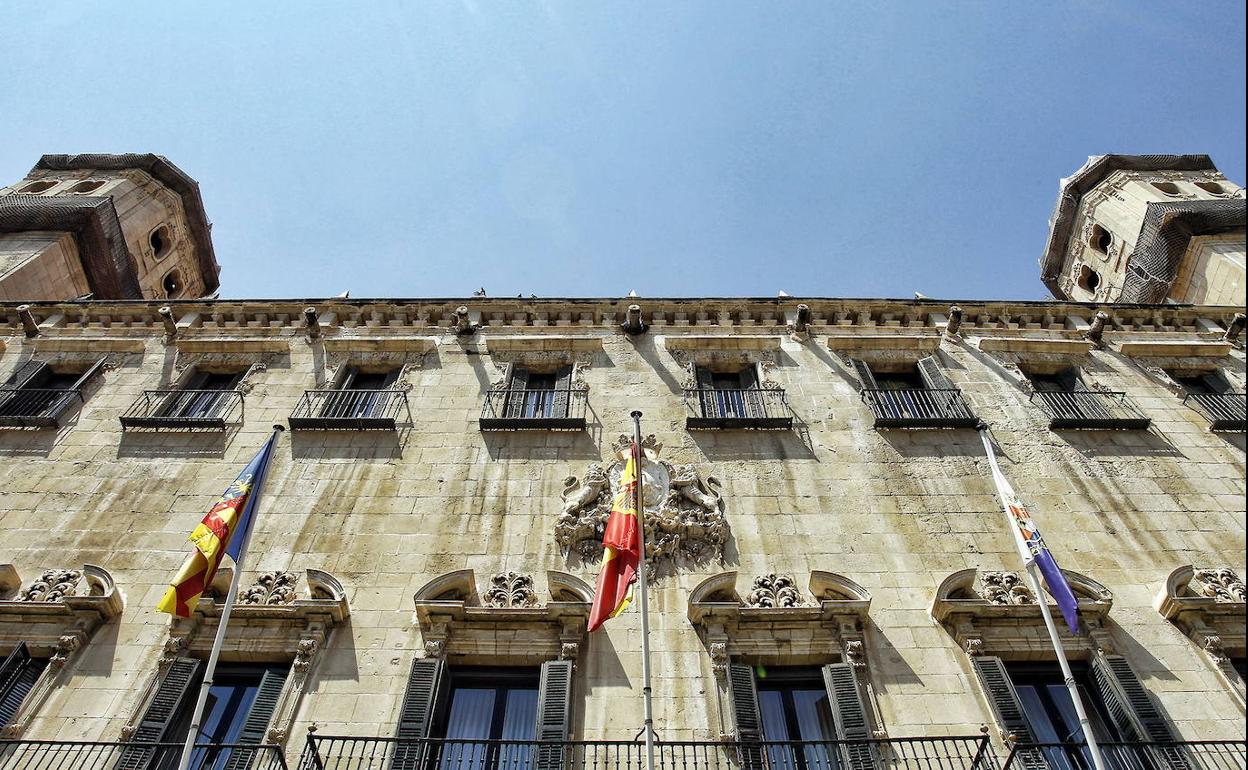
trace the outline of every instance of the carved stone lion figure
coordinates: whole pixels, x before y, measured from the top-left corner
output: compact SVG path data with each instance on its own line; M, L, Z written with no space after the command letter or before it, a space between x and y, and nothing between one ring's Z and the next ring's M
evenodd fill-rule
M680 496L709 512L718 511L722 504L722 499L717 490L713 489L711 485L718 486L720 482L714 477L708 477L705 484L692 464L685 464L676 467L671 479L673 497Z
M564 487L561 496L564 501L563 516L570 516L598 501L604 490L608 488L610 482L606 471L599 463L592 463L588 467L583 481L578 481L577 477L571 475L564 480Z

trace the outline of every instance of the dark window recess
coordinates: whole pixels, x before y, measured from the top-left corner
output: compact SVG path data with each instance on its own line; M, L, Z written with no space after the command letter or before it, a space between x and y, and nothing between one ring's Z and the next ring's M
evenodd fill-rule
M1050 429L1109 429L1142 430L1148 428L1151 421L1139 413L1127 400L1125 392L1110 392L1091 389L1085 385L1078 369L1069 368L1060 372L1028 375L1033 388L1032 400L1050 417Z
M23 702L34 686L47 664L47 660L31 657L25 643L19 642L10 654L6 656L0 666L0 730L12 722Z
M1212 430L1245 431L1248 399L1242 391L1237 392L1221 372L1210 371L1195 374L1187 373L1183 374L1167 373L1185 389L1184 403L1203 415L1209 423Z
M245 372L218 373L197 371L190 376L182 387L177 389L145 391L119 419L124 429L140 429L225 430L228 423L242 422L244 404L243 394L237 390Z
M514 366L506 379L505 387L487 392L480 424L481 430L514 430L533 429L556 430L582 430L586 427L587 391L573 384L574 366L568 365L549 372L540 372Z
M1232 668L1238 675L1242 681L1248 682L1248 658L1242 657L1232 657L1229 659Z
M276 708L286 677L286 668L255 666L226 666L218 666L210 690L196 743L258 745L264 742L265 732ZM204 669L202 661L181 657L172 664L143 716L130 746L125 749L117 765L117 770L168 770L177 766L178 753L141 744L181 743L186 737ZM257 754L256 749L199 747L193 755L191 766L203 770L241 770L251 767Z
M72 373L54 371L45 361L31 360L22 365L0 389L0 427L41 428L59 427L62 418L74 404L84 402L83 389L92 378L102 371L104 360L101 358L84 372Z
M792 413L788 405L785 390L772 387L762 389L756 367L752 365L736 371L715 371L702 366L695 367L695 388L686 391L685 396L689 411L686 423L687 429L757 429L786 430L792 428Z
M314 429L395 430L403 417L410 424L410 413L405 392L395 387L400 373L399 369L380 371L364 371L351 366L343 374L336 388L329 390L306 391L303 398L290 419L291 429Z
M918 361L914 367L876 372L863 360L852 359L853 368L858 378L861 398L873 411L875 428L963 428L974 427L978 420L965 401L961 393L947 377L935 356L929 356Z

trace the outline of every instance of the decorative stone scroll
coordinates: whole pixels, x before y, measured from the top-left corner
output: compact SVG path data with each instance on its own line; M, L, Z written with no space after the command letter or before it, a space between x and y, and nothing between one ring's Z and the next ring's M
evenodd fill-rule
M223 658L261 663L289 663L291 667L266 734L266 743L284 744L288 738L318 652L323 649L334 627L344 622L351 615L345 589L335 577L321 570L307 569L300 588L297 574L287 571L263 572L242 591L232 613L223 651ZM191 618L173 618L155 671L128 722L122 729L122 739L131 738L143 713L170 664L179 657L207 658L212 646L227 590L233 574L229 567L218 570L213 583L205 593Z
M1029 581L1022 573L1006 571L979 571L973 568L954 572L939 585L931 611L932 616L954 636L958 644L971 655L996 650L1007 650L1015 654L1035 653L1044 656L1052 651L1046 634L1030 633L1035 629L1044 629L1042 613ZM1073 649L1084 649L1112 651L1114 642L1104 627L1104 621L1112 607L1113 595L1106 587L1086 576L1067 570L1062 570L1078 602L1079 616L1088 633L1080 636L1071 636L1062 623L1058 624L1064 643Z
M459 570L434 578L415 593L414 602L426 657L447 658L456 662L484 665L528 665L557 659L577 660L585 635L593 592L589 585L568 573L549 571L545 577L550 600L541 603L533 576L512 571L492 575L484 591L478 593L473 570Z
M122 612L123 602L111 575L101 567L86 565L79 569L49 568L25 585L12 564L0 564L0 651L9 650L23 641L33 656L48 658L48 665L36 681L13 721L0 737L20 736L53 688L61 672L101 625Z
M754 578L752 589L743 602L746 607L759 608L792 608L806 606L807 602L796 585L792 576L772 573Z
M1243 712L1248 701L1245 683L1234 669L1230 659L1245 656L1248 650L1244 620L1246 609L1245 586L1237 571L1230 566L1198 568L1188 565L1176 569L1169 576L1156 601L1158 611L1205 651L1213 665Z
M647 461L643 464L643 506L645 510L647 565L655 577L673 573L682 568L721 560L729 532L718 480L709 476L703 479L693 464L677 465L656 459L661 447L652 435L642 442ZM561 548L585 561L595 561L601 557L603 533L631 444L630 437L621 435L613 447L617 459L605 468L600 464L591 464L582 478L568 477L564 483L562 511L555 522L554 535Z

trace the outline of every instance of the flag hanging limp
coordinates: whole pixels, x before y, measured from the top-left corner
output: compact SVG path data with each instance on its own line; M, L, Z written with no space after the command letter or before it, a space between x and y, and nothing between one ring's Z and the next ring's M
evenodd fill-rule
M1015 541L1025 565L1034 562L1043 576L1046 588L1055 600L1072 634L1079 634L1077 601L1069 584L1052 555L1026 507L1020 500L998 466L988 433L986 429L980 432L989 461L994 482L1009 522L1010 529L1014 532Z
M212 583L224 555L228 555L237 562L242 548L250 533L262 483L268 467L277 436L276 431L248 465L228 488L190 535L188 539L195 547L157 605L158 610L180 617L190 617L207 587Z
M614 499L603 537L604 552L603 561L588 622L588 631L594 631L605 621L622 613L631 602L632 584L636 580L640 556L639 530L640 522L635 502L639 468L639 447L634 443L627 463L621 477L620 489Z

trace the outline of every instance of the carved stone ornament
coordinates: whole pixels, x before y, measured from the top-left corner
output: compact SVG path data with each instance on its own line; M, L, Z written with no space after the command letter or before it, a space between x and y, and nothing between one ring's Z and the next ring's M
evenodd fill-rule
M509 608L532 607L537 605L538 601L532 576L520 574L513 572L495 574L491 579L489 587L484 593L482 597L483 604L488 607L501 608Z
M296 654L292 666L294 671L301 673L305 673L311 667L312 661L320 646L319 640L315 638L306 638L299 641L296 648Z
M984 599L993 605L1027 605L1036 603L1036 598L1032 590L1028 587L1019 573L1002 571L988 571L981 573L977 592Z
M709 476L704 480L693 465L674 465L656 458L661 448L651 435L642 442L644 455L642 491L646 534L647 566L655 576L668 574L684 566L695 566L723 559L723 551L729 532L718 480ZM601 558L603 534L631 445L628 436L621 436L615 445L617 459L606 468L596 463L590 465L583 478L569 477L564 482L562 511L556 521L554 531L556 541L566 552L588 562Z
M295 586L297 582L297 577L294 572L282 571L262 573L251 587L240 593L239 602L245 605L281 605L288 604L295 600L296 596Z
M1198 595L1211 598L1218 602L1226 602L1243 603L1248 599L1245 584L1236 573L1229 566L1216 569L1199 569L1195 571L1191 583L1191 587Z
M861 668L866 666L865 643L861 640L848 640L843 644L845 661L856 667Z
M808 604L801 592L797 587L794 578L789 575L777 575L773 573L754 578L751 592L746 597L744 603L746 607L763 608L791 608L803 606Z
M82 577L82 572L78 570L53 569L44 572L26 588L19 593L17 601L28 602L58 602L68 596L75 596Z

